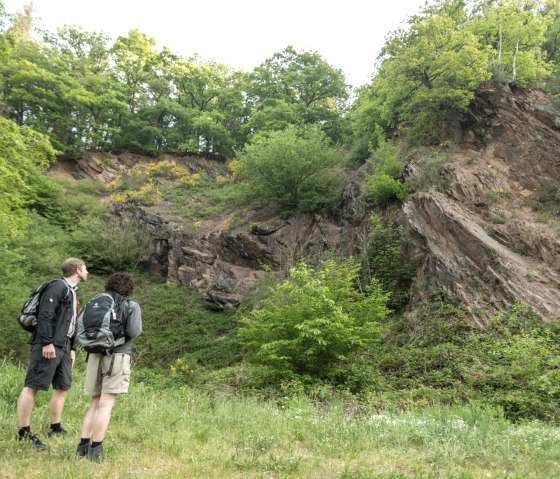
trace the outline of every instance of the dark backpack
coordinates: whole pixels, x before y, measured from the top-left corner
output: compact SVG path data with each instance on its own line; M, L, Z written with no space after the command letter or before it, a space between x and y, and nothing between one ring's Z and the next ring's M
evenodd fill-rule
M24 303L17 319L18 324L27 332L34 332L37 326L37 319L39 311L39 306L42 295L49 285L60 279L58 279L44 283L36 289ZM68 296L69 291L67 291Z
M77 339L85 351L89 353L94 353L111 354L116 347L124 344L126 338L124 325L121 319L126 308L127 300L122 296L116 293L100 293L90 300L85 306L78 319L77 328Z

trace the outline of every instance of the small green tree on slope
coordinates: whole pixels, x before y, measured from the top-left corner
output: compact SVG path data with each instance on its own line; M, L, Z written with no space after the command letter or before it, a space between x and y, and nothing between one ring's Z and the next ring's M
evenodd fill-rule
M324 377L337 362L347 359L353 354L371 347L378 341L380 334L379 322L389 314L387 306L389 294L382 291L378 282L374 280L365 291L358 288L360 266L353 258L340 262L326 261L316 270L304 264L292 269L288 278L278 286L271 288L269 295L259 306L241 319L242 327L239 334L248 349L253 352L252 361L268 368L271 375L285 379L292 377Z
M240 176L244 179L251 196L280 205L285 212L310 211L331 205L338 196L341 185L336 174L330 169L340 161L336 150L330 146L326 137L317 126L307 125L299 128L291 126L282 131L271 132L267 135L257 137L238 155Z

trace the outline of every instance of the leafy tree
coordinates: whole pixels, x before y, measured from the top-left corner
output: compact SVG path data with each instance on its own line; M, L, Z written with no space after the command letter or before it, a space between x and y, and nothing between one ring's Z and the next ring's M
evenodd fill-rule
M241 127L247 114L246 104L243 91L245 83L245 74L237 72L222 64L215 62L203 63L196 57L188 61L179 61L174 65L173 78L177 94L177 101L183 111L183 115L178 122L178 134L182 135L182 140L179 144L180 149L197 151L201 150L225 155L233 153L233 147L238 145Z
M379 322L388 315L387 303L388 294L381 291L378 283L374 281L364 290L358 289L359 264L353 258L341 262L329 261L323 262L320 268L315 270L304 264L292 269L289 278L269 291L268 295L257 308L242 317L239 334L245 345L253 354L251 361L271 368L271 376L301 376L324 377L335 363L347 359L353 354L371 347L379 340L380 331Z
M539 86L550 73L551 67L547 61L544 49L547 35L547 28L553 19L553 15L544 15L536 2L521 2L517 0L484 3L479 8L479 14L475 15L471 21L469 28L480 40L482 45L491 47L493 52L490 65L496 79L516 84L523 87Z
M556 64L560 64L560 0L547 0L543 7L542 14L549 17L549 24L545 34L545 41L543 47L546 54L546 59L555 63Z
M488 53L480 47L478 40L471 32L457 29L454 20L445 16L415 19L409 31L399 30L394 33L383 49L378 74L373 80L371 87L359 92L366 97L361 99L355 114L358 118L354 124L364 125L369 117L385 129L400 127L408 129L411 136L424 141L438 141L434 136L438 130L437 125L449 110L463 111L467 108L474 95L474 91L481 82L489 78L486 67L488 63ZM368 115L362 120L359 115Z
M49 198L56 194L56 187L42 173L55 158L55 152L51 145L46 137L27 127L19 127L13 122L4 118L0 117L0 245L5 244L6 240L20 234L27 222L26 214L29 209L36 209L44 212L49 210L50 206Z
M130 30L127 36L119 36L111 49L111 59L114 63L114 75L120 86L119 97L126 105L126 112L119 118L121 130L115 142L115 147L151 152L155 151L154 138L155 129L150 121L151 115L146 116L145 109L152 107L154 102L151 96L150 84L156 77L156 71L160 60L154 39L136 30Z
M64 96L69 108L64 114L63 128L59 134L67 149L80 150L88 148L105 148L110 147L118 130L117 120L122 117L125 107L124 102L119 99L119 87L112 73L110 60L108 38L100 33L89 33L78 28L65 26L59 29L56 35L45 35L45 40L51 47L49 66L62 77L68 77L69 87Z
M343 134L343 128L339 121L348 97L348 89L342 71L331 66L316 52L298 52L290 46L280 53L276 53L255 69L250 76L249 95L256 111L263 109L273 110L277 107L284 109L284 105L291 105L293 116L289 120L290 124L309 123L320 124L329 137L337 142Z
M331 147L318 126L309 125L299 128L292 126L283 131L277 131L265 136L258 137L248 144L238 156L240 174L249 188L252 196L280 205L286 211L305 210L309 211L332 204L339 191L339 180L331 169L339 161L337 151Z
M59 30L58 36L46 34L42 44L31 41L16 41L8 62L0 66L0 72L4 79L5 115L19 124L29 126L48 135L55 147L65 153L75 153L87 148L106 147L114 132L115 120L119 118L122 103L117 102L115 92L118 86L109 74L108 53L106 49L107 39L100 34L89 34L77 29L66 27Z

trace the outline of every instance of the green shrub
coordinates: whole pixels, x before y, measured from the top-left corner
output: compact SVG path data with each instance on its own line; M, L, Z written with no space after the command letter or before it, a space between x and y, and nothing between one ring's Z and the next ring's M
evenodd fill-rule
M89 193L78 192L74 193L65 190L65 194L60 197L57 201L57 214L52 218L53 222L68 231L75 231L79 226L81 221L88 217L101 218L105 221L108 215L108 211L107 206L100 201L99 197L93 195Z
M29 127L21 127L12 121L0 116L0 245L5 247L5 241L19 234L26 228L26 214L30 211L34 210L46 216L52 213L53 199L57 197L60 193L59 189L53 181L42 173L54 161L56 152L50 143L47 137L35 131Z
M405 163L400 160L400 148L393 143L386 140L381 132L378 132L378 147L373 156L372 161L376 174L384 174L393 178L397 178L404 169Z
M418 161L419 171L410 181L411 188L415 191L434 190L443 191L447 188L448 178L443 174L445 165L450 161L448 153L439 151L432 148L423 148L417 150L422 158Z
M389 295L382 292L376 280L362 290L356 289L360 267L354 259L337 262L332 260L323 262L320 269L315 270L304 264L292 269L289 278L279 285L271 289L268 296L252 311L241 318L240 336L247 349L253 353L249 360L268 368L279 377L301 376L324 377L335 363L346 359L359 350L366 350L378 341L380 329L378 324L389 312L386 306Z
M394 319L391 325L390 333L386 337L386 342L392 346L408 348L413 347L424 348L444 343L461 344L466 335L473 330L468 321L468 314L466 309L460 305L452 304L439 299L435 293L431 298Z
M330 146L326 137L317 126L307 126L299 128L293 127L259 136L246 146L238 156L239 162L239 174L248 189L249 195L262 201L277 204L286 212L301 211L311 211L330 207L338 197L341 187L340 176L331 169L340 162L338 151Z
M508 72L506 68L502 65L496 61L491 61L488 66L488 71L492 74L491 81L500 84L508 84L511 80L511 72Z
M79 226L71 235L70 241L78 256L86 262L91 271L100 274L126 270L136 270L139 262L147 257L150 238L146 231L131 222L115 218L93 217L86 216L79 222Z
M375 207L384 207L395 201L404 201L408 195L409 191L407 185L401 181L394 178L386 174L382 173L369 176L367 180L368 182L368 195L370 203Z
M361 249L362 267L362 274L368 282L375 278L379 281L384 290L391 293L389 305L395 311L401 310L408 302L410 285L416 270L415 259L411 260L405 257L405 249L408 239L408 235L402 226L383 225L376 215L371 215L372 226Z
M107 189L104 183L100 181L88 178L78 180L71 178L58 178L54 178L55 182L64 190L65 194L71 196L80 194L92 196L97 198L105 193Z

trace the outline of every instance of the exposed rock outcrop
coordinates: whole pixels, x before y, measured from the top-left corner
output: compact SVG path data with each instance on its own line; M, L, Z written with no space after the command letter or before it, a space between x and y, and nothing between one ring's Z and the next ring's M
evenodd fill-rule
M154 238L153 252L148 265L150 269L166 275L168 282L188 285L198 290L211 308L219 310L238 308L242 302L244 294L258 281L264 278L266 269L288 268L302 257L320 257L327 252L346 256L352 253L357 240L358 226L340 226L332 221L313 214L302 214L283 221L276 220L273 224L261 223L230 229L217 228L194 234L184 234L173 222L169 222L145 208L125 208L116 209L116 213L125 218L144 225Z
M412 289L412 305L423 301L435 292L443 293L446 298L463 303L470 312L473 323L484 326L492 316L521 300L548 320L560 319L560 243L558 239L560 202L560 109L554 100L541 92L489 86L479 91L468 112L461 120L462 144L438 152L444 157L436 176L426 182L423 154L411 153L404 178L417 189L401 208L400 220L411 233L410 254L422 257ZM344 189L337 215L329 218L308 214L282 219L267 211L238 213L236 222L228 221L227 216L203 221L199 229L187 233L176 216L170 215L168 205L150 208L136 206L116 207L115 213L143 225L154 238L151 258L145 263L148 268L166 277L169 282L189 285L201 292L210 307L216 309L235 309L242 303L245 292L264 276L264 268L285 269L300 258L356 254L370 214L361 185L365 166L354 174ZM73 176L94 178L106 183L133 166L166 159L182 162L194 172L202 171L211 178L224 173L223 162L194 156L149 158L127 153L112 155L88 152L78 163ZM547 209L537 211L547 201Z
M448 298L462 302L470 310L473 320L482 325L493 315L520 300L548 319L560 319L560 244L555 213L547 220L539 220L537 197L548 187L555 194L560 184L560 110L553 100L539 91L511 91L505 87L490 87L479 92L473 105L471 113L464 123L464 142L461 149L448 153L450 158L441 172L442 192L426 192L413 195L402 208L402 220L412 232L413 251L422 253L424 258L415 281L413 300L418 302L435 291L443 291ZM419 169L409 168L410 180Z

